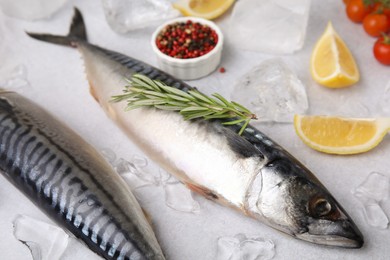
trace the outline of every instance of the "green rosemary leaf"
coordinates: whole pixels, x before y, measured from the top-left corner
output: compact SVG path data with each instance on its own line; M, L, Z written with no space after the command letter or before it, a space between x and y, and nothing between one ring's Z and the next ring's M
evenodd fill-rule
M137 77L135 75L132 79L132 83L131 84L135 87L141 87L151 90L155 90L152 85L146 84L144 84L146 83ZM132 90L130 89L129 89L130 91Z
M165 101L153 99L147 99L143 100L137 100L131 103L134 105L151 106L155 105L164 104L165 102Z
M173 98L172 99L185 102L189 102L190 100L187 98L182 97L182 96L171 94L167 94L166 93L167 97Z
M206 96L195 90L191 90L187 92L190 94L190 95L195 97L196 98L209 104L213 104Z
M145 106L143 105L127 105L127 108L126 106L125 111L128 111L143 107Z
M246 121L246 119L244 118L240 119L239 119L231 121L224 122L221 124L226 125L233 125L241 123L244 121Z
M131 80L126 80L130 83L125 88L122 95L113 96L111 101L116 102L127 101L126 111L142 107L153 107L157 109L172 111L177 111L187 120L202 118L205 120L216 119L223 119L221 120L232 119L221 123L225 125L242 125L239 134L242 134L251 119L256 119L256 116L245 107L235 102L230 102L217 93L214 94L210 97L196 90L190 90L186 92L179 89L168 86L160 81L153 80L141 74L137 74L132 76Z
M217 93L213 93L215 94L211 95L215 97L222 102L226 107L231 107L230 103L228 102L230 101L228 101L219 94Z
M214 119L222 119L231 118L231 115L224 113L226 114L213 114L203 117L207 120Z
M159 90L159 86L157 85L156 85L155 81L154 81L151 79L147 77L143 76L140 74L136 74L135 73L134 78L138 79L143 82L147 84L142 84L144 87L144 85L148 85L152 87L153 89L158 90Z
M133 94L123 94L125 95L121 95L113 96L112 98L112 102L118 102L126 100L132 97L130 96Z
M167 96L167 94L165 94L158 92L147 90L143 90L142 92L143 94L147 94L153 96L161 97L162 98L166 98Z
M168 86L164 86L161 88L167 92L173 94L184 97L190 100L194 100L194 98L192 96L185 92L175 88Z
M186 112L197 111L201 111L210 110L206 107L187 107L183 109L182 108L181 112Z
M183 108L182 107L169 105L155 105L154 107L161 110L177 111L179 111Z
M240 130L238 134L241 135L242 135L243 131L245 130L248 125L250 121L250 118L248 118L243 125Z
M182 102L171 100L166 100L166 104L167 104L180 107L184 108L188 106L187 105L182 103Z
M190 120L198 118L201 118L211 114L212 113L214 112L211 111L200 111L202 112L193 113L187 114L189 115L181 114L183 115L185 120Z
M240 104L233 101L230 102L238 109L245 113L250 114L252 113L246 108Z

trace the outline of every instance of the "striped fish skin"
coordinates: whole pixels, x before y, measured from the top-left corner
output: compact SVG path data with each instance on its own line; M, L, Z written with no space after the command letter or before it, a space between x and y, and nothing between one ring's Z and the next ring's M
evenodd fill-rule
M129 78L135 73L140 73L185 91L192 87L149 65L125 55L98 47L87 42L85 28L80 14L77 10L68 36L56 36L45 34L28 33L31 37L44 41L77 48L83 59L91 93L107 113L122 129L149 157L192 189L210 199L238 210L272 227L296 238L318 244L350 248L360 248L363 244L363 236L350 217L329 192L311 172L280 146L258 130L250 125L241 136L237 134L241 126L222 126L218 120L210 121L198 120L186 121L176 112L141 108L125 112L125 102L117 103L110 102L113 96L120 94L122 89L127 83L125 78Z
M96 253L107 259L157 259L161 260L165 259L152 230L135 198L125 183L120 177L97 152L78 135L34 103L18 94L12 92L0 91L0 169L3 175L29 198L33 202L60 225L67 229L86 244Z

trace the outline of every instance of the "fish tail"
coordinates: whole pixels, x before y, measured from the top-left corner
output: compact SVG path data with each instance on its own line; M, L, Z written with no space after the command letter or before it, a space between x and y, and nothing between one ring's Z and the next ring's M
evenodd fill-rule
M75 43L82 41L87 41L87 37L85 25L84 20L80 11L75 7L74 10L74 14L68 35L64 36L55 35L49 34L45 34L26 32L30 37L43 41L52 43L66 46L75 47Z

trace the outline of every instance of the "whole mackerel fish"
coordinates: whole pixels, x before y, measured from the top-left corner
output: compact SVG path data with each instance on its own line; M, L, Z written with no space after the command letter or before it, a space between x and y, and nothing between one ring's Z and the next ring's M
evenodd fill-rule
M72 130L34 103L18 94L0 90L0 170L4 176L20 190L43 211L61 226L67 229L86 244L90 249L106 259L116 259L131 260L146 259L161 260L165 259L151 227L146 219L140 206L126 184L97 151Z
M91 93L107 113L138 146L153 160L184 183L191 189L217 202L236 209L274 228L297 238L318 244L351 248L360 248L363 244L363 236L346 212L313 174L285 150L258 130L249 125L241 136L237 134L241 126L224 126L217 120L209 121L199 120L185 121L179 113L149 108L142 108L125 112L126 102L116 103L110 102L113 96L120 94L127 83L126 79L137 73L143 74L152 79L159 80L170 86L186 91L192 89L189 85L153 67L133 58L88 43L84 23L80 12L76 9L68 36L58 36L47 34L28 33L31 37L44 41L78 48L84 61Z

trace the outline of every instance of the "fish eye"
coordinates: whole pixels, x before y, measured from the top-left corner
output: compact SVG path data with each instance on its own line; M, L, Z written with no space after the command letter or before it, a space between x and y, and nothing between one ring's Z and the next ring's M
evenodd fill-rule
M330 202L324 198L320 197L321 198L316 197L312 199L309 204L309 210L312 216L313 215L315 217L323 217L329 215L332 211L332 206Z

